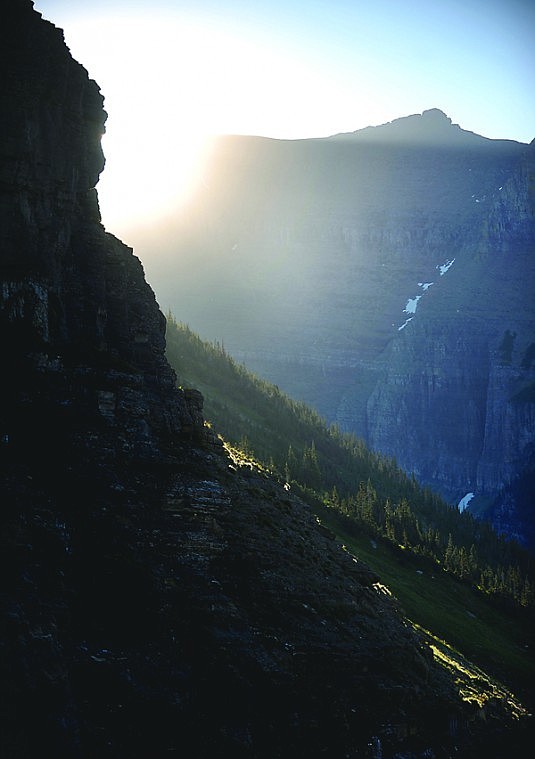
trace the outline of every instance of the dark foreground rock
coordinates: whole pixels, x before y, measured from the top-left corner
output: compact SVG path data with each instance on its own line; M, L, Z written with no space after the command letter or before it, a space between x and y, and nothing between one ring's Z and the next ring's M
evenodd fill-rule
M34 12L30 1L18 0L3 11L0 51L1 60L0 223L2 287L0 305L4 387L0 414L1 500L0 754L7 757L242 757L451 756L461 747L467 756L481 747L482 719L495 744L512 736L513 712L505 703L489 703L484 712L461 702L449 673L442 670L376 578L319 526L304 503L261 472L235 464L203 425L200 393L176 390L175 378L164 357L164 320L131 250L102 229L94 187L103 164L99 141L105 119L98 87L69 55L60 32Z

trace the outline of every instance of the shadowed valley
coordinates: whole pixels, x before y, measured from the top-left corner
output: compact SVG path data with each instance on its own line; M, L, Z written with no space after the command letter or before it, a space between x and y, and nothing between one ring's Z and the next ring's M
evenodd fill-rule
M240 136L220 138L205 171L205 183L186 214L177 217L157 260L149 260L150 277L161 302L206 339L221 341L230 354L295 398L307 402L329 421L361 437L372 449L396 458L401 467L455 505L470 494L469 509L511 536L533 546L534 381L535 301L534 146L506 140L490 140L464 130L435 108L385 125L322 139L289 141Z
M203 420L203 397L195 387L180 388L165 355L165 320L132 250L102 227L95 187L104 164L100 142L106 117L101 93L84 68L73 60L58 29L41 18L29 0L10 0L0 24L0 264L1 268L0 319L6 381L0 410L1 538L1 663L0 754L11 757L170 757L400 757L490 756L518 749L531 725L523 692L518 697L410 622L377 573L328 529L318 522L306 489L290 488L277 476L230 453ZM400 486L425 499L417 485L401 477ZM375 473L378 460L358 446Z

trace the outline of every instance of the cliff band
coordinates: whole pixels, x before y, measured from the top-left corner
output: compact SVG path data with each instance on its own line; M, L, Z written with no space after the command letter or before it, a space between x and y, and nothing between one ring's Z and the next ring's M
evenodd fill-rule
M491 742L507 737L514 715L509 704L490 701L485 711L461 701L450 675L440 667L373 574L317 524L306 505L260 471L233 463L203 425L200 393L176 389L176 379L164 357L164 321L137 257L101 226L95 186L104 163L100 145L105 119L101 93L82 67L71 58L60 31L40 17L29 0L12 0L3 8L0 29L0 317L4 384L0 414L1 491L0 752L5 757L190 757L391 756L403 749L406 756L443 756L478 745L487 733Z

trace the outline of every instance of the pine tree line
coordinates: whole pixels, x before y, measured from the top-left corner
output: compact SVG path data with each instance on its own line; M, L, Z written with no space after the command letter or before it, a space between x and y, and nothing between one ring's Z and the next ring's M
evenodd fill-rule
M313 409L288 397L275 386L257 377L230 357L222 344L205 342L168 314L167 354L177 373L180 384L196 386L205 396L205 416L228 442L255 458L282 480L296 485L373 535L434 562L437 566L486 593L506 597L523 606L535 606L532 556L517 544L500 537L487 523L474 519L468 511L461 513L401 470L392 459L370 451L361 440L327 424Z
M383 503L378 497L374 487L369 481L360 485L358 492L350 498L340 498L335 487L325 500L326 504L360 524L374 536L385 539L395 545L431 560L445 571L489 594L496 594L513 600L520 605L526 607L535 605L534 585L526 573L522 571L519 560L523 550L517 551L512 543L500 538L491 530L483 541L477 520L465 518L465 528L455 542L451 532L447 533L440 529L440 520L435 520L434 524L415 512L405 498L395 505L388 498ZM474 541L479 543L479 550Z

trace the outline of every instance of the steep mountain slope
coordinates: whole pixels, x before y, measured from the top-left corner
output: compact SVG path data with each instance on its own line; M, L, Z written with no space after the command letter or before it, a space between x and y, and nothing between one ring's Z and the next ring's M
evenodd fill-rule
M527 543L533 541L533 513L527 497L535 436L533 395L535 327L535 236L533 216L533 147L505 140L489 140L463 130L437 109L380 126L322 140L284 141L230 136L219 141L206 171L205 185L189 215L177 221L168 258L152 265L151 278L160 299L204 337L221 340L233 355L295 397L314 405L322 415L364 438L375 449L396 457L404 468L457 504L468 492L476 494L470 506ZM504 492L519 477L524 477L523 487ZM202 262L202 276L193 271L192 261Z
M2 336L9 381L2 397L1 487L2 491L1 754L12 757L154 757L180 755L191 757L390 756L401 750L415 756L477 752L488 738L514 746L513 723L522 710L505 696L488 691L486 707L462 701L448 671L436 664L422 639L407 625L372 573L320 530L306 505L255 470L233 464L202 425L200 393L179 391L164 356L163 319L132 251L101 228L94 186L103 163L98 142L105 116L97 86L68 54L60 32L34 12L30 0L12 0L0 25L1 103Z
M261 380L233 360L222 347L201 341L190 329L168 317L167 354L183 386L193 384L204 392L206 418L236 450L260 462L295 492L303 494L322 523L326 524L382 577L401 600L411 619L448 641L523 694L531 694L535 667L532 646L535 579L533 558L529 552L498 537L490 527L444 503L437 495L424 490L383 455L373 454L355 437L327 427L313 410L288 398L277 388Z

